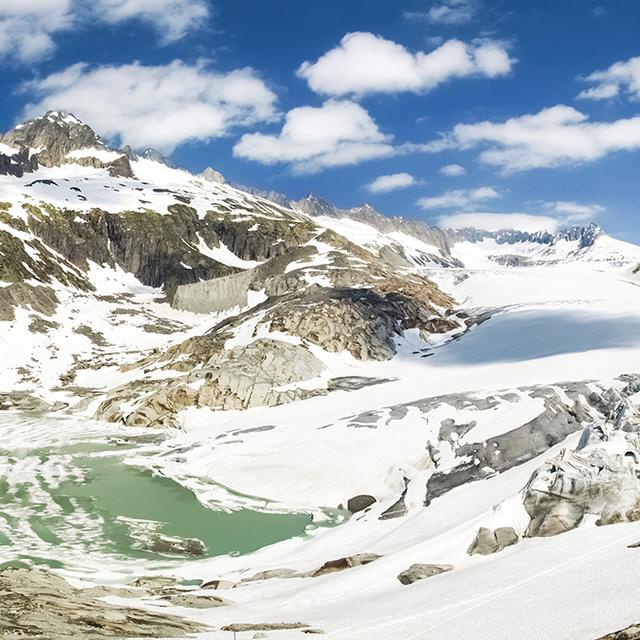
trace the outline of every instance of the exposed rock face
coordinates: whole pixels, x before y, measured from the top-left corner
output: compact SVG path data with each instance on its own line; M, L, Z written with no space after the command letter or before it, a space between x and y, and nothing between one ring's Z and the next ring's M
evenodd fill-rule
M327 201L311 194L301 200L292 202L294 207L312 216L327 216L340 218L347 217L368 224L382 232L404 231L411 235L420 239L441 249L447 254L451 251L447 234L440 229L430 226L421 221L387 216L375 210L372 206L365 204L349 209L339 209Z
M265 317L272 329L293 334L330 352L349 351L354 357L364 360L388 360L395 354L395 342L404 330L416 327L428 330L435 315L431 309L424 307L403 293L380 293L367 289L329 289L317 288L303 296L293 297L269 311Z
M355 567L365 565L378 560L381 556L377 554L367 553L363 553L334 560L328 561L318 569L312 573L312 577L317 577Z
M392 519L404 516L407 512L405 500L409 485L409 481L406 477L403 478L404 486L402 493L396 502L395 502L380 515L379 520L385 520Z
M481 479L497 472L502 472L516 465L530 460L543 453L550 447L561 442L570 434L582 429L584 419L590 419L577 400L572 407L567 407L554 390L543 388L533 393L533 397L542 395L545 399L545 411L529 422L513 430L482 442L466 444L457 450L457 456L469 456L468 461L457 466L453 469L432 474L427 484L427 502L466 482ZM589 394L586 385L576 385L566 390L571 397Z
M512 527L500 527L494 530L489 529L485 527L481 527L478 531L474 540L467 551L468 555L489 555L500 551L509 546L516 544L519 540L517 533Z
M640 454L636 448L631 446L623 453L610 453L593 445L587 449L579 452L564 451L552 460L546 463L533 474L524 492L524 507L532 518L525 534L530 537L541 536L551 536L571 530L580 524L587 513L599 516L598 525L640 519L640 483L638 479L638 465Z
M221 173L210 167L208 167L205 171L200 174L200 177L208 182L219 184L223 184L226 182L224 177Z
M53 314L59 302L55 293L51 288L43 286L38 286L22 283L15 283L4 287L0 287L0 321L9 321L14 320L15 316L14 309L17 307L28 308L39 313L49 316Z
M404 585L408 585L423 579L429 578L449 571L453 570L453 565L427 564L415 563L407 569L399 574L396 578Z
M95 416L112 421L123 421L130 426L174 426L176 412L191 406L207 407L215 409L246 409L258 406L271 406L309 397L315 392L295 388L295 384L318 376L324 369L322 363L303 347L289 343L275 340L259 339L246 346L239 346L227 351L219 347L219 343L212 342L212 350L202 367L188 375L183 381L155 383L152 393L143 398L134 411L126 415L122 413L121 406L139 397L140 389L130 385L114 391L111 398L102 403ZM287 385L294 385L290 390L276 390Z
M51 111L41 118L27 121L0 137L0 142L19 151L27 156L13 156L23 173L35 170L38 165L47 167L56 166L73 162L87 166L107 169L112 176L132 177L133 173L127 156L123 153L119 155L110 152L108 160L101 160L99 156L108 150L91 128L81 122L71 114ZM86 154L73 156L73 152L86 151ZM91 155L90 150L95 150L95 155ZM9 171L13 176L19 174Z
M192 608L197 609L204 609L217 608L222 606L226 606L228 602L222 598L210 595L202 595L177 593L167 597L168 601L175 606Z
M262 262L281 255L308 242L319 232L310 220L298 217L293 212L289 212L267 202L253 203L256 215L255 217L238 218L233 212L233 206L218 205L215 215L210 218L212 227L220 241L231 251L244 260L253 260Z
M636 625L632 625L622 630L609 634L597 639L600 640L640 640L640 624Z
M211 279L239 271L205 255L197 248L202 242L211 247L219 247L219 240L212 228L210 219L201 219L193 208L177 203L169 206L168 215L151 211L114 214L96 210L84 213L42 205L29 207L28 230L65 258L71 266L82 273L88 269L89 261L114 267L118 266L127 272L133 273L144 284L155 287L163 287L170 298L179 284Z
M355 496L349 499L347 503L347 509L352 513L357 513L366 509L375 503L376 501L375 497L366 494L362 495Z
M445 266L463 266L457 260L451 257L450 240L448 233L442 230L428 225L421 221L383 215L368 204L349 209L339 209L329 202L311 194L301 200L289 202L291 206L312 216L325 216L355 220L371 226L382 233L404 232L434 247L439 251L424 257L423 266L433 265L435 263ZM396 246L392 248L382 248L380 255L383 259L391 264L395 263L406 266L412 262L420 262L420 256L414 255L413 261L406 260L402 246Z
M21 569L6 569L0 572L0 636L6 640L18 640L26 637L61 640L79 638L90 640L108 637L117 638L137 637L141 638L182 637L204 629L201 625L170 615L112 605L96 598L99 594L93 595L91 591L73 588L63 579L46 571Z
M11 175L17 177L21 177L26 173L34 172L38 167L37 161L35 157L31 155L29 149L23 149L9 155L0 153L0 175Z

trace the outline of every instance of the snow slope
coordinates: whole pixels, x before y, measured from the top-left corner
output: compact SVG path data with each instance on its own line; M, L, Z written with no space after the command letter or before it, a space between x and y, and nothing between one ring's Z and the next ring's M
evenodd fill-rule
M467 308L489 313L489 318L457 339L417 353L409 338L399 357L390 362L361 364L345 358L334 358L335 373L397 379L380 385L276 408L214 415L192 411L183 415L185 432L165 443L165 453L137 462L161 466L166 474L188 484L206 504L220 497L203 479L211 478L244 494L266 496L287 506L335 505L353 494L370 493L380 499L373 509L334 529L315 531L309 539L291 540L240 558L221 558L186 564L178 574L184 578L239 580L261 570L287 567L306 572L332 558L367 552L384 556L373 564L318 578L292 578L249 583L221 594L238 604L193 616L219 627L230 622L303 621L327 631L327 637L339 639L507 640L513 638L568 640L591 639L638 621L637 580L640 556L626 545L640 541L640 523L595 527L591 520L572 532L548 539L527 539L500 553L483 558L465 553L479 526L511 526L521 532L528 521L519 494L534 470L563 447L576 447L579 433L530 461L489 478L458 487L424 507L424 487L429 473L426 446L446 417L477 424L463 438L476 442L508 431L538 415L543 407L524 385L549 385L556 390L573 381L598 381L587 386L593 389L615 383L614 377L637 370L640 353L640 290L615 272L571 265L512 268L458 272L445 270L431 274ZM395 576L415 562L454 564L454 571L406 587ZM382 522L377 516L396 499L404 477L411 479L406 499L408 516ZM444 396L442 401L424 413L413 410L392 420L394 405ZM481 399L499 397L496 406L461 409L446 395L458 393ZM301 633L282 631L278 638L302 638ZM172 462L171 451L180 449L184 461ZM202 638L225 638L225 633L213 631ZM225 434L234 440L221 447ZM501 399L506 390L517 397Z

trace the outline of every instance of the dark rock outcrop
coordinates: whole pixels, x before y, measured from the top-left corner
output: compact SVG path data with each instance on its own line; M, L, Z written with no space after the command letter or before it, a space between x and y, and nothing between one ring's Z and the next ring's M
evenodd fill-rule
M458 466L451 470L434 473L427 482L427 503L454 488L468 482L485 478L496 472L502 472L532 459L543 453L550 447L562 442L568 435L582 429L582 416L577 405L569 409L556 395L549 395L545 400L545 410L537 417L525 424L513 430L478 443L465 444L457 450L457 456L468 456L469 461Z
M350 498L347 502L347 510L353 513L357 513L363 511L368 508L376 502L375 497L366 494L362 494Z

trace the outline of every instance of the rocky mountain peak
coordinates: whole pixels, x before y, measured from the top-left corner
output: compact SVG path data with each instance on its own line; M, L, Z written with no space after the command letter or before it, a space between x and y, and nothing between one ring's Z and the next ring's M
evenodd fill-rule
M108 148L92 128L70 113L62 111L49 111L43 116L31 119L19 124L10 131L0 136L0 173L19 175L37 170L40 166L47 167L59 166L72 162L87 166L108 169L111 175L129 177L133 175L128 157L122 152L117 152Z
M0 139L7 146L17 148L27 147L31 149L41 165L48 166L59 164L60 158L73 151L89 148L105 149L105 145L94 131L72 114L59 111L49 111L44 116L26 121L18 125L11 131L3 135Z
M341 215L340 210L336 208L333 204L313 194L308 194L305 198L291 203L293 207L311 216L317 216L326 215L335 217Z
M454 242L464 241L474 243L489 239L495 240L496 244L518 244L524 242L552 246L561 241L578 241L578 248L583 249L594 245L597 239L604 234L602 228L591 222L589 225L566 228L554 233L544 230L533 232L522 231L515 229L504 229L497 231L490 231L474 228L465 228L453 230L447 230Z
M599 237L605 234L604 233L603 229L598 225L593 222L586 226L577 226L563 230L556 234L556 243L558 240L577 241L580 249L582 249L593 246Z
M220 184L224 184L226 182L224 177L222 174L211 167L207 167L200 175L201 178L208 182Z
M165 165L171 168L176 168L175 164L166 156L160 151L156 149L152 148L147 148L142 152L140 156L144 159L160 163Z

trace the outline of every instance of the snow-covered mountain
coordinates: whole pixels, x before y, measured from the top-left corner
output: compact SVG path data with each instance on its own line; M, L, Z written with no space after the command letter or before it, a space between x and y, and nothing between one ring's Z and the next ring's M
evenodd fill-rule
M594 226L537 234L436 229L415 221L386 217L367 206L342 211L315 197L279 202L228 184L214 169L198 176L170 166L159 156L109 148L93 131L70 114L53 112L18 126L0 138L0 405L0 466L4 492L0 533L0 563L20 563L24 570L0 574L0 588L31 603L20 622L48 637L94 634L163 637L190 632L201 638L270 633L291 640L322 631L336 639L494 640L498 638L594 639L639 621L635 612L640 509L640 290L637 277L640 247L611 238ZM14 598L0 601L0 636L15 620ZM28 568L43 563L91 591Z
M619 268L640 262L640 248L636 245L615 239L608 235L599 227L593 223L587 226L568 228L553 234L546 232L529 233L510 230L490 232L473 229L463 229L449 232L452 246L452 254L468 267L497 265L512 266L529 266L538 264L582 263L593 263L605 268Z
M430 226L421 221L383 215L367 204L350 209L340 209L316 196L310 195L301 200L287 202L290 206L311 216L320 223L350 238L353 242L369 249L391 251L400 255L415 267L431 267L437 265L448 267L487 268L494 266L528 266L544 264L577 263L596 263L603 268L618 268L640 263L640 248L636 245L613 238L595 224L565 228L556 233L542 232L526 232L510 229L492 232L474 228L442 229Z

